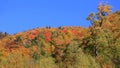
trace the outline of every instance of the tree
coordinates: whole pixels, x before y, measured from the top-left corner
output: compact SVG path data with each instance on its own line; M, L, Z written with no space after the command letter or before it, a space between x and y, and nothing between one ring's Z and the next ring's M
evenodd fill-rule
M109 5L105 3L100 3L98 6L98 12L96 13L92 13L87 17L87 21L88 19L92 24L94 26L100 26L101 27L103 23L104 17L109 15L112 11L112 7Z

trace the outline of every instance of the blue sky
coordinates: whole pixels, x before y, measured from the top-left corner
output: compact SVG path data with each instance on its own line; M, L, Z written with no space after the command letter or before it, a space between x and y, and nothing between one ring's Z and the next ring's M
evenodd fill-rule
M97 10L97 6L100 1L101 0L0 0L0 31L4 32L8 32L8 33L12 34L23 31L38 27L42 27L49 26L53 27L64 26L80 26L87 27L91 24L87 21L86 22L86 18L90 12L96 12ZM120 8L120 0L107 0L109 4L113 6L113 11L119 10Z

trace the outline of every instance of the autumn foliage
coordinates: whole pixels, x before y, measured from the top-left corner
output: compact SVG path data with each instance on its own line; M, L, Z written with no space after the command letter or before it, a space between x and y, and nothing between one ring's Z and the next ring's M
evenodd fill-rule
M70 27L50 28L39 28L33 29L23 32L18 33L13 35L10 35L6 33L0 33L0 68L120 68L120 11L117 11L113 13L111 11L111 6L103 4L98 6L98 13L94 13L90 14L88 18L86 19L89 20L92 24L93 25L87 28L81 27Z

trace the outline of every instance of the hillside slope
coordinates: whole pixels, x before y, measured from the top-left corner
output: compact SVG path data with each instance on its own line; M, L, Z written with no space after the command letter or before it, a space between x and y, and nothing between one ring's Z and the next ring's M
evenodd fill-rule
M30 30L23 32L18 33L13 35L2 35L0 36L4 36L0 38L0 68L119 68L120 66L120 21L120 11L118 11L109 15L104 17L102 21L103 24L101 26L97 26L96 24L93 25L88 28L78 27L68 27L50 28L38 28ZM96 22L98 23L100 21L96 20L95 19L95 24Z

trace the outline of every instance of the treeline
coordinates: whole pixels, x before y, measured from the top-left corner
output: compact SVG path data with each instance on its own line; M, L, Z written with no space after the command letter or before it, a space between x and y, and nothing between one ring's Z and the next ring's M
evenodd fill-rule
M0 32L0 39L4 38L5 36L10 35L6 32Z

